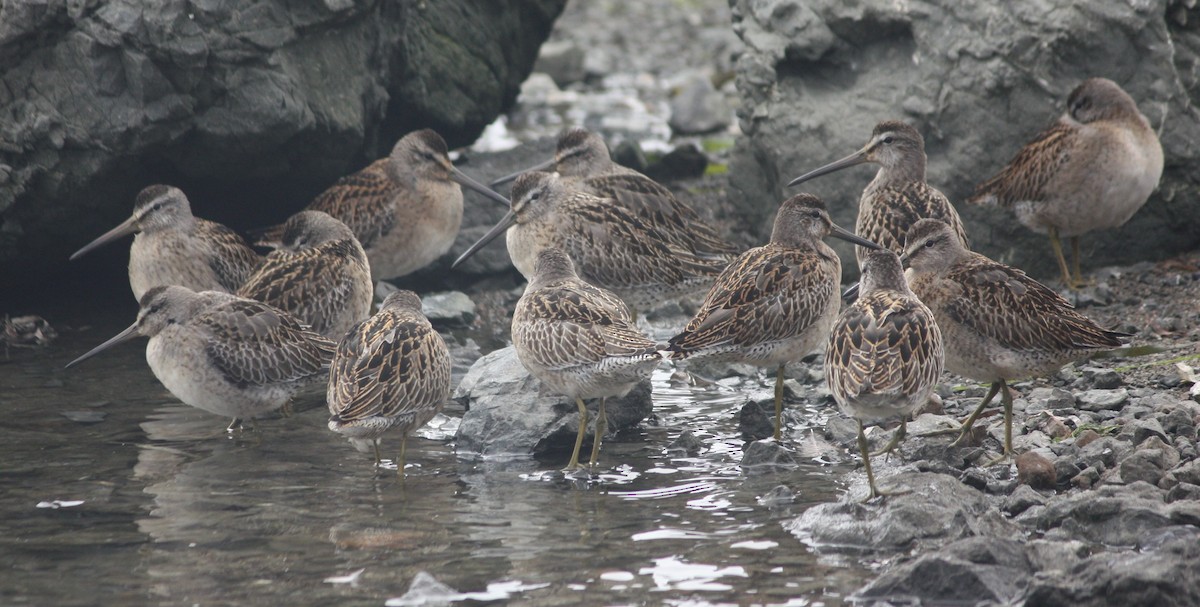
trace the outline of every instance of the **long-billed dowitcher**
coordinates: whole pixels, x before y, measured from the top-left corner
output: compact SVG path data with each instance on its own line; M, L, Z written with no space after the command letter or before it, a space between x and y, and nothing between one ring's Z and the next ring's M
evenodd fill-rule
M904 237L909 227L918 220L925 218L939 219L951 225L964 247L968 242L962 222L955 208L941 192L926 183L926 157L923 138L915 128L901 121L883 121L876 125L867 144L855 153L793 179L787 186L795 186L817 177L859 164L872 163L880 165L878 172L864 190L860 198L855 230L857 234L899 254L903 252ZM855 249L860 269L866 253L861 249Z
M1163 153L1158 137L1131 97L1112 80L1092 77L1079 85L1068 96L1066 112L1052 125L1023 147L998 174L978 185L969 202L1012 209L1020 223L1034 231L1048 235L1065 285L1076 289L1084 284L1080 268L1079 238L1083 233L1122 226L1144 204L1159 182L1163 167ZM1068 271L1060 239L1070 237L1073 253L1073 277Z
M355 444L368 440L374 447L376 466L380 463L379 440L386 431L397 427L401 433L400 451L396 461L398 473L403 474L408 433L428 423L451 395L451 358L446 344L422 313L420 298L412 291L401 290L389 294L376 314L354 326L339 343L328 381L327 400L330 413L329 428L346 436Z
M139 299L154 286L181 285L196 290L235 291L263 259L237 234L223 225L193 216L188 198L177 188L164 185L150 185L137 194L132 215L126 220L77 251L69 259L74 260L99 247L129 234L135 234L130 250L129 265L129 282L135 298Z
M799 194L784 201L776 216L770 242L742 253L718 276L696 314L681 333L671 339L668 346L673 358L706 357L737 360L767 367L777 367L775 391L775 438L780 439L782 426L782 394L784 371L787 364L823 348L839 309L838 287L842 276L839 256L822 239L832 236L869 248L880 248L877 244L859 237L832 223L823 202L812 194Z
M907 275L912 290L933 312L943 336L946 366L949 371L968 378L992 383L988 394L963 425L961 439L998 392L1001 396L1005 420L1004 455L1012 453L1012 397L1005 383L1009 380L1046 375L1073 361L1123 345L1119 339L1128 335L1102 329L1077 311L1057 293L1018 270L997 262L963 247L953 230L942 221L925 219L914 224L907 234L905 258L910 268Z
M373 297L373 284L366 254L348 227L340 221L321 211L301 211L289 219L284 228L280 247L269 255L262 265L238 291L238 295L265 302L292 314L326 337L338 340L356 323L370 316Z
M527 169L509 175L492 182L492 187L513 180L523 172L553 169L583 191L614 203L622 207L648 226L658 231L662 238L696 255L729 261L738 251L727 242L688 205L682 202L668 189L641 173L613 162L603 139L600 135L582 128L573 128L563 132L558 139L554 159Z
M146 359L154 375L176 397L186 404L215 414L234 418L228 429L235 429L243 418L252 418L277 409L286 404L297 392L325 381L335 349L333 342L306 328L295 317L267 304L229 294L212 291L196 292L182 286L159 286L148 291L140 301L140 310L136 323L68 364L68 368L123 342L142 336L149 337Z
M460 184L479 192L491 200L507 206L508 200L465 174L452 164L445 141L433 130L426 129L409 133L397 142L389 155L352 174L342 178L312 201L306 209L325 212L348 225L368 255L374 280L401 277L424 267L448 251L457 237L463 214L463 195ZM261 244L276 244L282 232L282 225L265 231Z
M549 247L561 248L571 257L581 278L591 284L612 291L635 310L647 310L665 301L704 291L725 265L724 261L701 257L665 241L658 232L635 218L622 207L577 189L568 181L555 173L527 172L518 177L512 188L512 207L502 220L459 257L455 266L507 230L507 248L514 265L528 279L532 279L537 252Z
M842 412L858 421L858 444L868 479L870 499L880 494L876 486L864 430L864 423L900 417L900 425L893 438L877 455L893 450L906 435L907 417L930 399L944 366L944 353L940 331L929 308L919 301L906 282L899 258L893 250L868 251L864 259L859 299L842 313L832 328L825 356L825 376L829 387Z
M579 455L586 429L588 413L583 399L600 398L589 465L595 464L607 423L605 403L609 396L624 396L640 381L647 378L661 360L657 345L635 327L622 300L612 293L581 280L567 254L559 248L548 247L538 251L530 280L514 311L511 329L513 344L523 366L550 389L576 401L580 416L578 434L568 469L578 468Z

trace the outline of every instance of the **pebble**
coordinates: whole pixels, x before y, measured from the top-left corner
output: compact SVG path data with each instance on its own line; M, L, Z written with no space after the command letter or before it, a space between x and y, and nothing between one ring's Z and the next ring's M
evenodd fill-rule
M704 443L689 430L683 430L678 437L667 446L666 450L669 455L679 454L691 457L698 455L703 451Z
M1108 410L1118 410L1129 400L1129 394L1125 389L1107 390L1095 389L1084 391L1076 396L1076 402L1081 410L1097 412Z
M749 443L743 456L741 464L742 468L766 465L775 466L795 466L797 463L792 453L785 447L775 440L758 440Z
M728 127L733 116L724 94L716 89L708 76L700 72L692 72L684 76L682 81L678 86L678 92L670 101L670 117L668 123L676 134L700 134L716 131Z

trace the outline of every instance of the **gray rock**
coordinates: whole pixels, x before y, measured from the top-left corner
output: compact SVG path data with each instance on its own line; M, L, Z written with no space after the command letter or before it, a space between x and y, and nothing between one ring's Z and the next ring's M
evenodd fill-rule
M1181 465L1170 472L1170 476L1179 482L1200 485L1200 460L1194 460Z
M458 453L482 456L507 455L535 455L551 450L570 450L575 442L579 418L576 404L557 394L543 393L540 382L526 371L518 359L515 349L510 346L485 355L473 365L456 390L453 398L468 407L457 432ZM647 381L638 385L624 398L610 398L606 404L609 433L614 433L637 425L651 413L651 386ZM588 403L591 413L589 417L588 444L594 427L596 403Z
M1003 503L1002 509L1007 513L1014 516L1023 512L1031 507L1036 506L1045 505L1046 499L1041 494L1028 485L1021 484L1010 495L1006 497Z
M881 491L904 493L887 497L879 503L864 504L850 501L820 504L811 508L798 517L784 524L786 529L803 540L817 546L849 548L886 552L907 549L915 542L941 544L971 535L1002 537L1016 532L1015 527L998 518L998 513L989 509L987 499L983 494L960 483L950 476L940 474L904 472L876 479ZM857 488L846 495L851 498L863 492Z
M689 430L683 430L676 439L667 446L667 450L668 454L693 457L700 454L703 450L704 446L703 441L696 436Z
M1157 419L1150 417L1151 418L1136 419L1126 425L1121 434L1127 433L1131 436L1133 445L1140 445L1145 441L1153 437L1162 440L1166 439L1167 436L1162 426Z
M1148 605L1181 607L1200 604L1200 540L1195 529L1176 528L1166 533L1159 533L1157 540L1142 550L1105 552L1080 561L1063 575L1038 576L1033 582L1023 604L1027 607L1103 607L1114 605Z
M449 327L462 327L469 326L475 319L475 304L466 294L456 291L429 294L422 297L422 312L429 320L433 326L438 328Z
M1129 443L1110 437L1103 437L1089 443L1080 449L1079 460L1089 465L1094 465L1098 462L1107 467L1113 467L1132 448Z
M1137 450L1120 462L1119 469L1121 479L1127 483L1142 481L1156 486L1164 474L1162 463L1162 451L1154 449L1154 450Z
M1026 555L1033 569L1039 572L1054 572L1067 570L1088 556L1091 552L1091 546L1084 542L1076 540L1055 540L1033 539L1026 544Z
M866 599L877 598L892 599L896 597L916 598L920 604L978 604L982 602L1008 604L1020 596L1030 582L1031 571L1020 544L1015 541L991 538L968 538L952 544L935 553L923 555L913 561L888 570L854 595Z
M548 41L541 46L532 70L549 75L560 88L583 80L585 76L585 50L575 41L565 40L563 41Z
M1132 545L1148 530L1162 528L1172 524L1172 514L1164 500L1164 492L1151 485L1140 481L1124 486L1103 486L1099 490L1057 496L1048 501L1039 514L1037 522L1039 528L1045 530L1059 530L1061 536L1112 545Z
M1106 5L1105 10L1085 10L1042 0L997 3L985 1L916 4L877 0L847 3L840 0L732 0L734 29L747 45L736 66L740 125L747 137L738 144L730 171L733 195L746 199L748 223L766 233L770 214L789 193L783 186L790 178L861 148L876 121L894 118L912 123L926 137L929 182L957 203L966 199L976 184L1000 170L1022 145L1062 114L1068 92L1085 78L1102 74L1116 79L1133 97L1161 135L1167 166L1160 186L1145 207L1124 227L1084 236L1084 270L1139 257L1159 259L1173 252L1194 250L1200 215L1190 168L1200 163L1200 115L1190 109L1198 87L1190 69L1200 52L1194 28L1167 27L1167 0ZM959 205L974 249L1028 271L1037 278L1058 274L1046 237L1023 228L1008 211ZM874 171L861 167L813 180L810 190L829 201L856 201ZM835 223L853 225L856 208L854 204L830 204ZM846 259L852 259L850 247L834 243ZM847 276L856 274L855 263L842 264ZM1147 246L1144 234L1162 234Z
M793 467L797 465L797 461L791 451L776 441L769 439L765 440L756 440L748 443L741 462L742 469L766 466L778 466Z
M1127 391L1123 389L1109 390L1100 390L1089 390L1081 393L1076 396L1076 401L1080 409L1087 411L1119 410L1127 402L1129 397Z
M47 3L41 0L7 0L0 11L0 114L7 117L0 131L7 177L0 184L0 282L17 285L15 278L66 267L68 253L97 235L97 228L112 226L129 216L135 193L148 183L167 182L182 187L199 216L225 221L243 229L279 222L337 179L386 154L400 135L425 126L439 131L453 147L466 144L512 103L564 1L520 0L508 4L476 3L468 0L372 2L361 0L314 2L226 0L163 3L150 10L135 0L99 0Z
M693 72L683 76L678 86L678 92L670 99L670 112L669 125L676 134L702 134L726 128L731 123L732 113L723 94L714 87L709 76L699 72Z

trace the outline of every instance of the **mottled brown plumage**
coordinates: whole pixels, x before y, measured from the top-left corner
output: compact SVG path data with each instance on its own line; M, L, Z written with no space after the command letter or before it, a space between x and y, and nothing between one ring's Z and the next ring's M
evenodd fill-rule
M840 258L822 239L833 236L864 246L878 248L875 244L855 236L832 223L822 201L811 194L800 194L785 201L778 212L770 242L742 253L718 276L698 311L682 332L671 339L668 348L673 358L700 357L717 357L777 368L776 403L776 438L780 437L782 418L782 378L785 365L822 348L839 308L838 290L841 274Z
M899 417L901 424L893 439L882 452L890 452L905 437L907 417L929 399L945 365L941 333L929 308L922 304L907 285L899 259L892 250L871 251L865 256L859 299L842 313L831 330L825 357L825 376L829 387L842 412L858 421L859 429L858 441L869 483L869 499L880 494L874 481L863 423Z
M877 124L867 144L857 152L792 180L788 185L795 186L816 177L858 164L873 163L880 165L880 169L861 195L855 229L857 234L899 254L903 252L904 236L911 225L923 218L938 219L950 224L965 247L968 242L962 222L955 208L941 192L926 183L926 157L923 138L915 128L900 121L885 121ZM864 250L856 249L860 269L864 261Z
M513 344L524 367L550 389L576 401L580 415L579 430L569 469L577 467L579 454L587 424L585 399L601 398L589 466L595 463L607 423L604 408L606 397L626 395L638 381L647 378L661 359L656 344L635 328L621 299L580 279L570 258L561 249L545 248L536 255L533 275L514 312L511 329Z
M370 259L373 278L377 280L403 276L424 267L448 251L457 236L463 213L463 197L460 184L476 190L498 203L507 205L507 200L462 173L450 161L446 143L435 131L425 129L410 133L397 142L388 157L377 160L362 170L342 178L310 203L306 210L322 211L340 220L350 228ZM264 231L262 244L275 244L282 234L283 225Z
M408 433L424 425L439 412L451 393L451 358L446 344L421 312L421 301L414 292L401 290L388 295L376 314L354 326L339 343L328 381L327 400L330 415L329 428L346 436L355 442L368 441L374 446L376 463L380 463L379 440L386 431L396 427L401 432L401 444L396 469L402 474Z
M548 162L510 175L493 182L493 186L514 179L524 172L554 168L557 173L567 178L574 187L620 206L647 226L656 230L665 240L698 256L727 261L737 254L737 250L727 242L688 205L681 201L668 189L641 173L613 162L603 139L597 134L582 128L573 128L563 132L558 138L555 158Z
M153 185L145 188L138 194L131 217L74 253L69 259L74 260L103 245L129 234L135 234L130 250L129 267L130 286L137 300L155 286L180 285L195 290L235 291L263 259L235 232L221 224L192 216L189 200L179 188L163 185Z
M333 342L306 328L294 317L270 305L229 294L212 291L196 292L181 286L154 287L143 296L138 320L124 331L67 365L72 366L122 342L141 336L150 337L146 352L147 361L154 374L170 392L186 404L209 412L234 418L230 430L237 426L241 418L252 418L282 407L298 391L325 381L335 349Z
M1114 228L1124 224L1146 201L1158 183L1163 167L1163 152L1157 136L1130 96L1111 80L1093 77L1081 83L1068 97L1067 110L1057 121L1027 144L998 174L978 185L969 202L1012 209L1021 223L1030 229L1049 236L1065 284L1076 289L1084 283L1080 268L1079 236L1090 231ZM1074 257L1074 276L1069 273L1060 242L1061 236L1071 238Z
M263 264L238 291L238 295L265 302L291 313L328 338L340 340L354 324L369 316L373 293L373 284L366 255L348 228L335 218L318 211L303 211L293 216L285 225L281 246L269 255Z
M1006 433L1005 454L1011 454L1011 396L1005 386L1008 380L1046 375L1073 361L1120 346L1123 334L1105 330L1074 310L1068 302L1052 290L1015 269L963 248L947 224L934 220L922 220L911 228L906 239L906 258L910 266L908 278L912 290L932 311L942 332L948 370L971 379L992 382L990 393L964 425L964 434L997 392L1001 392L1005 410Z
M635 310L647 310L665 301L704 291L725 265L722 261L698 256L669 243L658 231L648 226L618 205L574 188L568 180L554 173L530 172L521 175L512 188L513 202L510 212L456 261L456 265L502 233L507 232L507 247L514 264L527 279L532 277L536 255L545 248L560 248L570 255L582 280L612 291Z

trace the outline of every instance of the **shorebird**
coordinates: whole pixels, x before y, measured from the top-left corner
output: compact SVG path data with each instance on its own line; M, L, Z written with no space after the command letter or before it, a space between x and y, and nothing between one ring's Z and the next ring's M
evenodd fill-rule
M997 262L963 247L953 230L943 222L927 219L915 223L907 233L905 259L909 267L907 278L912 290L932 311L943 336L946 366L949 371L974 380L992 382L988 394L963 424L959 440L966 435L977 418L997 394L1001 395L1005 421L1004 457L1012 453L1012 396L1007 388L1007 380L1048 375L1067 363L1123 345L1120 339L1129 335L1102 329L1089 319L1075 311L1071 305L1054 291L1027 276L1024 272Z
M398 474L403 474L407 439L410 432L428 423L441 409L451 393L451 358L446 344L421 312L421 299L411 291L401 290L389 294L376 314L354 326L338 345L328 380L327 401L330 414L329 429L347 436L356 446L368 441L374 448L376 466L381 462L379 446L381 436L393 427L401 431L401 443L397 463Z
M1065 285L1075 290L1086 283L1081 276L1079 238L1084 233L1121 226L1143 206L1158 183L1163 169L1163 153L1158 137L1131 97L1114 82L1103 78L1093 78L1084 81L1073 90L1067 100L1067 111L1054 123L1022 148L1003 170L977 186L969 202L1012 209L1020 223L1036 232L1048 235ZM1073 277L1068 271L1060 238L1070 237L1073 254Z
M69 363L68 368L119 344L141 336L149 337L145 357L156 378L176 397L186 404L215 414L234 418L227 430L234 430L244 418L253 418L284 406L297 392L325 381L335 349L333 342L307 329L294 317L272 306L226 293L211 291L196 292L181 286L160 286L151 289L142 297L137 321L122 332Z
M103 245L130 234L135 234L130 250L129 265L129 281L134 295L139 301L153 286L180 285L196 290L235 291L263 259L237 233L221 224L193 216L188 199L179 188L163 185L150 185L137 194L132 215L126 220L71 255L70 259L74 260Z
M386 158L379 159L362 170L342 178L312 201L305 210L322 211L340 220L350 228L366 252L370 262L373 280L396 278L423 268L447 252L455 241L463 216L463 196L460 184L479 192L489 199L507 206L508 200L468 176L452 164L445 141L433 130L425 129L410 133L399 140ZM265 229L259 244L273 246L282 234L283 226Z
M737 360L766 367L776 367L775 404L776 414L774 438L779 440L782 427L782 393L785 365L823 348L839 309L840 258L822 239L831 236L876 250L879 245L859 237L832 223L823 202L812 194L799 194L783 202L776 216L770 242L742 253L718 276L696 314L682 332L669 340L668 350L674 359L697 357Z
M793 179L787 186L793 187L819 176L864 163L876 163L881 167L860 196L855 233L899 254L903 252L904 237L910 225L923 218L939 219L949 224L963 245L968 243L962 222L955 208L941 192L926 183L926 157L923 138L914 127L899 121L884 121L876 125L867 144L855 153ZM861 270L866 252L856 248L856 257Z
M313 330L331 339L339 340L356 323L370 316L373 297L373 286L367 256L349 228L340 221L320 211L301 211L290 218L284 226L280 248L272 252L260 267L238 291L238 295L265 302L290 313L311 326Z
M579 468L579 455L586 429L588 413L584 399L600 398L589 467L596 462L602 438L608 428L605 407L607 397L625 395L640 381L648 377L661 360L657 345L636 328L622 300L610 292L587 283L578 276L570 257L561 249L549 247L538 251L530 280L514 311L511 328L513 345L523 366L547 387L575 401L579 411L579 427L573 453L566 469Z
M558 138L555 157L551 160L493 181L491 185L495 187L514 179L524 172L552 170L569 179L573 186L587 193L613 202L650 227L658 231L663 239L699 256L728 261L737 254L737 249L728 243L689 206L678 199L668 189L641 173L613 162L603 138L597 134L582 128L565 130Z
M892 451L906 437L907 417L928 401L945 364L941 333L932 313L908 287L898 255L890 250L868 251L864 259L859 299L842 313L831 330L825 357L825 377L831 391L842 412L858 421L858 444L869 483L869 500L879 495L871 465L863 423L900 417L900 425L893 438L877 455Z
M507 248L514 265L528 279L532 279L537 253L548 247L561 248L571 257L581 278L591 284L614 292L634 310L646 310L666 301L704 291L725 265L724 261L700 257L668 242L656 231L635 218L621 206L574 188L568 180L554 173L528 172L518 177L512 188L513 201L510 211L490 230L456 260L455 266L506 231Z

